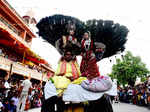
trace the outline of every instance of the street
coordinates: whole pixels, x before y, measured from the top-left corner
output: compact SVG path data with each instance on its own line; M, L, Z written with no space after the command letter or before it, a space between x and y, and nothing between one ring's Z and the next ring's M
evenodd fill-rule
M122 103L114 103L113 106L114 112L150 112L150 110L145 107L142 107L130 104ZM33 109L27 112L40 112L40 108L36 109Z
M145 107L142 107L130 104L124 103L117 103L113 104L113 106L114 112L150 112L150 110Z

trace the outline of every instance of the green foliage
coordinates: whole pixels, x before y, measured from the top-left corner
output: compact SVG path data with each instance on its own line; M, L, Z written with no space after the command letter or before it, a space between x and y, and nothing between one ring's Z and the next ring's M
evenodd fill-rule
M132 55L132 53L128 51L125 55L125 56L122 57L122 60L118 59L116 59L116 64L113 65L112 70L112 74L111 72L110 77L115 78L118 80L118 83L123 85L124 86L126 84L133 85L136 80L137 77L140 77L143 81L147 75L149 72L149 71L146 67L146 65L142 62L140 57L138 56L136 56L136 57Z

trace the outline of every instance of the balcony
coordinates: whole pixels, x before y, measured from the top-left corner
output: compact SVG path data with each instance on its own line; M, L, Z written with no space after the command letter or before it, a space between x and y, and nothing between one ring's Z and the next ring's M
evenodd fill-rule
M13 72L19 74L23 74L21 75L27 76L31 75L31 77L35 79L42 80L42 73L40 73L34 70L28 68L24 66L14 62L13 65Z
M13 64L12 71L12 72L20 75L27 76L31 75L31 79L32 78L39 80L43 80L43 74L38 72L35 70L30 69L25 66L27 65L22 65L16 62L14 62L8 59L1 56L0 57L0 69L8 71L10 71L10 67L12 63Z
M18 31L10 24L8 23L10 22L6 21L3 17L0 17L0 21L3 23L10 29L15 33L18 34Z
M12 61L9 60L1 56L0 57L0 69L8 71L10 70L10 68Z
M23 19L16 11L6 0L3 0L3 2L14 12L12 13L16 13L14 14L27 26L31 31L31 28L29 26Z
M23 44L27 47L30 48L30 44L29 44L21 37L19 35L18 31L10 24L4 19L1 17L0 18L0 27L1 27L7 31L17 40Z

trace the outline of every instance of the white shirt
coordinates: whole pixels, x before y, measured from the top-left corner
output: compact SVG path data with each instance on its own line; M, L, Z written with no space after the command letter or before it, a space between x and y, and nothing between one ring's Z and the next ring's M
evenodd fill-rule
M8 82L7 81L4 83L4 87L8 89L10 88L10 86Z
M29 79L27 79L22 82L23 90L21 91L25 92L28 92L30 87L31 87L32 84L31 83Z
M55 88L54 84L50 81L48 81L45 85L44 89L45 99L47 99L53 96L57 96L56 88Z
M133 90L131 89L129 89L128 92L129 95L133 95Z
M32 90L31 95L33 96L35 94L35 90Z

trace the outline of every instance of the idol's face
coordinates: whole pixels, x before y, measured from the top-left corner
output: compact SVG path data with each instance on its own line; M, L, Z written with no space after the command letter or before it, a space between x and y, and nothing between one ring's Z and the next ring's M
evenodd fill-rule
M72 28L69 32L70 35L74 35L74 30Z
M71 52L66 52L64 57L67 62L71 61L72 60L72 56Z
M85 39L89 39L89 34L88 33L84 33L83 38Z

